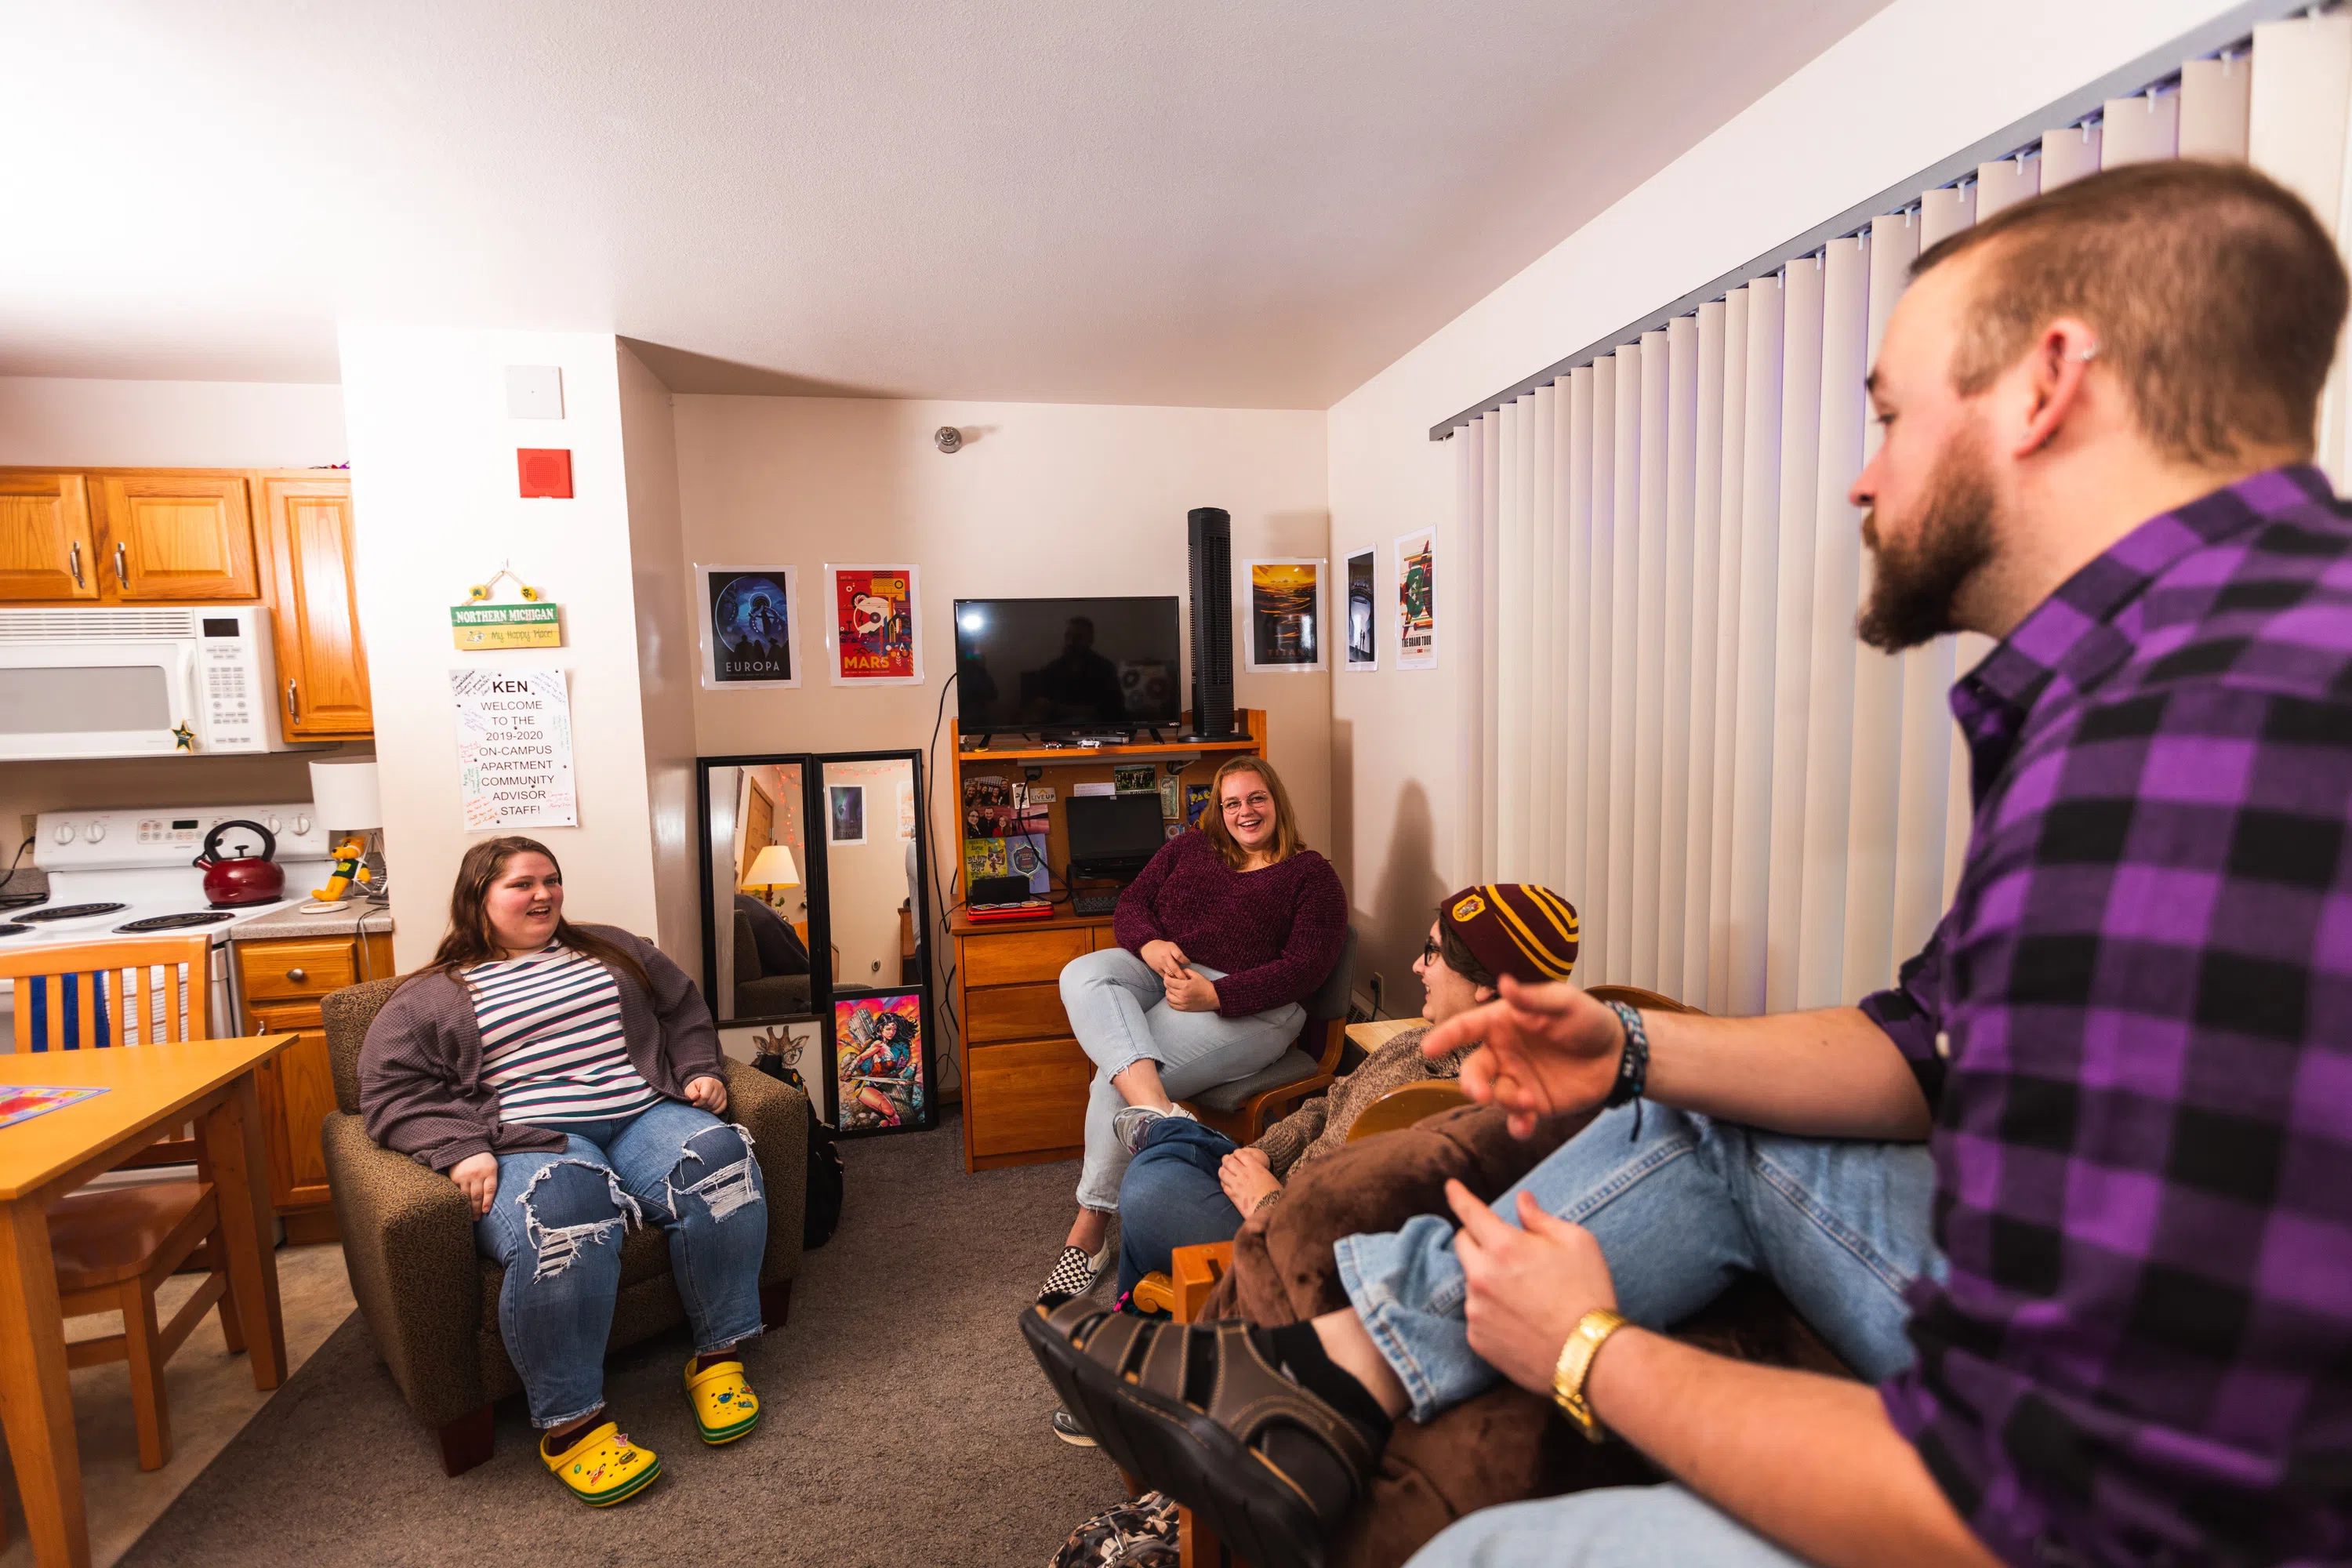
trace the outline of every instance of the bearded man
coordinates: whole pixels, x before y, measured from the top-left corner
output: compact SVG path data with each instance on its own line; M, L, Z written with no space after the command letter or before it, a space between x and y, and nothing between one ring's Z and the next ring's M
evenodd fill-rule
M2352 531L2311 457L2315 417L2347 304L2345 268L2307 208L2249 168L2181 162L2110 171L2011 208L1921 256L1868 384L1885 442L1852 489L1876 569L1860 634L1888 650L1968 628L2001 640L1951 693L1972 763L1973 831L1953 907L1895 986L1853 1006L1746 1020L1652 1014L1600 1005L1569 984L1524 987L1430 1033L1433 1055L1482 1041L1461 1082L1528 1136L1549 1117L1611 1106L1489 1210L1455 1184L1454 1213L1337 1244L1351 1308L1290 1328L1129 1325L1078 1301L1024 1319L1024 1332L1069 1405L1123 1467L1195 1509L1259 1568L1319 1563L1397 1418L1424 1418L1505 1377L1555 1399L1587 1436L1614 1430L1675 1479L1475 1512L1430 1542L1414 1563L2158 1565L2352 1560ZM1864 1382L1727 1361L1661 1335L1744 1269L1768 1274Z

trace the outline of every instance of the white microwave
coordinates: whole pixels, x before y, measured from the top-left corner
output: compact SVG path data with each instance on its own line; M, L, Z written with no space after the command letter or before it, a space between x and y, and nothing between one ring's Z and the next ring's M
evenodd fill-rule
M0 609L0 760L43 760L289 751L279 722L268 609L256 605Z

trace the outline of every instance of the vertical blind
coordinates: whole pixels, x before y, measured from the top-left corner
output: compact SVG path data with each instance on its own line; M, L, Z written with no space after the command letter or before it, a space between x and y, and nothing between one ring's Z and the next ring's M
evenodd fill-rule
M1478 648L1470 837L1475 879L1538 880L1562 890L1582 911L1582 982L1639 984L1724 1014L1835 1005L1885 984L1932 931L1958 877L1970 825L1966 761L1948 704L1948 689L1990 645L1968 634L1890 658L1859 644L1853 631L1869 571L1847 489L1876 443L1863 380L1919 250L2018 201L2108 166L2179 156L2248 159L2302 195L2345 244L2352 169L2352 15L2337 12L2262 25L2247 46L2200 60L2083 123L2048 128L2036 143L1627 342L1474 420L1456 438L1460 524L1481 593L1465 628ZM2352 426L2341 358L2322 410L2320 458L2342 475Z

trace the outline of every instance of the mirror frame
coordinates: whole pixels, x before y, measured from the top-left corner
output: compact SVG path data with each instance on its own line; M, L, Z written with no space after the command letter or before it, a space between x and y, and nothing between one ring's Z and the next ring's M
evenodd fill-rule
M804 851L802 880L807 900L812 1006L802 1012L720 1019L711 1006L715 1026L721 1030L758 1025L815 1022L829 1081L835 1071L835 1001L869 992L904 990L903 983L881 986L837 985L832 977L829 859L829 807L824 787L828 763L908 762L916 804L917 885L915 900L916 984L919 988L921 1072L926 1091L922 1116L900 1128L835 1130L837 1137L862 1137L935 1128L940 1116L932 930L934 887L929 804L922 751L911 749L854 752L751 753L698 757L696 812L703 953L701 983L707 1002L716 996L718 973L715 885L709 789L711 773L718 769L763 765L800 766Z

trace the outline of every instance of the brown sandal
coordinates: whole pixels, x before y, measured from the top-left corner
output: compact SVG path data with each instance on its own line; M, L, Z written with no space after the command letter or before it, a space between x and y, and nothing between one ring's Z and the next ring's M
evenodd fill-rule
M1322 1568L1327 1546L1365 1492L1378 1456L1356 1426L1319 1396L1292 1382L1267 1360L1240 1321L1191 1325L1117 1313L1091 1297L1024 1313L1023 1331L1058 1395L1124 1470L1199 1511L1236 1552L1258 1568Z

